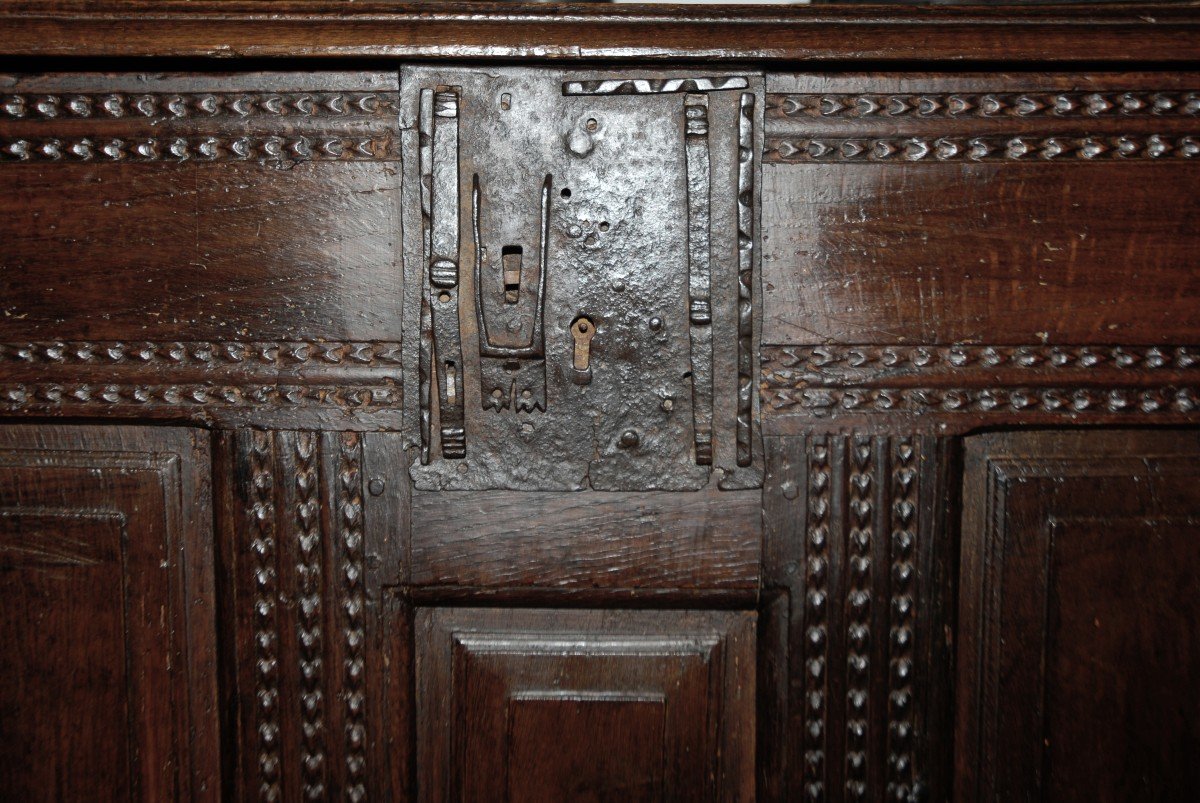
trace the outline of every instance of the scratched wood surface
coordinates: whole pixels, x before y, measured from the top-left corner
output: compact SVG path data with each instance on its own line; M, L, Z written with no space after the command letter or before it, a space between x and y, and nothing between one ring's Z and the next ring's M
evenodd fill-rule
M1196 578L1195 431L1200 419L1200 285L1194 275L1200 159L1200 15L1195 4L995 8L738 8L297 2L29 2L0 8L0 500L0 738L0 797L67 800L104 787L127 800L934 801L1190 799L1196 739L1195 657L1187 646ZM553 185L548 286L561 309L546 342L559 406L588 392L570 373L615 371L606 426L572 408L553 451L538 440L544 414L517 387L504 408L504 360L484 368L471 304L441 318L467 338L450 385L420 370L454 350L423 323L436 235L470 258L472 177L482 176L480 227L496 251L489 310L500 342L523 343L535 273L507 282L504 246L522 245L531 265L545 162L572 181ZM575 301L609 291L588 285L592 250L622 235L616 210L643 225L611 267L628 273L591 323L628 318L627 338L597 330L575 366ZM705 376L702 294L705 220L721 299L712 316L714 458L702 464L704 418L683 401ZM575 454L579 479L601 449L621 450L600 492L546 481L560 454ZM421 107L421 89L462 102L458 144L443 135L435 169L422 169L439 129ZM448 421L450 452L439 481L416 488L423 444ZM554 249L594 207L596 223L564 268ZM667 401L633 342L659 338ZM653 139L657 162L633 176L639 144ZM625 401L634 387L654 404L639 412ZM499 116L532 129L500 137Z
M0 731L7 750L0 764L0 788L9 800L90 798L100 788L117 800L217 800L221 789L217 685L218 677L208 433L195 429L41 425L0 427L0 634L7 645L0 656Z
M627 62L689 59L791 62L972 61L1028 60L1036 63L1114 61L1188 62L1197 59L1197 21L1192 3L1062 6L905 8L894 6L745 6L735 9L692 6L531 3L416 3L261 0L132 0L25 0L7 4L0 18L0 52L17 56L95 56L272 57L436 59L604 59Z

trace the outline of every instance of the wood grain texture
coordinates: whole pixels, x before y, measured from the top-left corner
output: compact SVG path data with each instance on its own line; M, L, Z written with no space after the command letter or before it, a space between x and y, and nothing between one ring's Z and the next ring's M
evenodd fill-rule
M148 53L175 56L226 57L233 56L564 59L578 58L632 60L691 58L788 61L988 60L1091 61L1138 59L1163 62L1195 61L1197 16L1191 4L993 8L778 7L726 9L541 4L457 3L420 4L313 2L84 2L34 0L7 5L0 19L0 52L16 56L127 56Z
M647 800L731 801L753 799L753 705L754 614L746 612L567 611L545 610L428 609L417 613L417 688L421 714L418 741L418 784L420 799L429 801L518 800Z
M125 800L219 800L220 791L215 608L207 436L204 432L165 428L10 426L0 429L0 630L6 647L0 660L0 734L7 752L0 764L0 785L12 799L82 798L103 787L106 795Z
M993 136L1011 143L1016 136L1086 136L1178 137L1200 131L1192 114L1154 111L1151 96L1172 95L1181 99L1200 85L1196 75L936 76L904 73L869 77L770 76L774 109L767 119L767 137L852 139L863 147L856 151L833 150L830 164L767 165L764 170L768 203L764 211L764 342L774 344L831 342L929 345L961 342L987 345L1184 343L1196 325L1194 300L1200 292L1191 271L1189 232L1193 230L1192 168L1138 163L1108 167L1072 157L1067 165L1032 154L1033 165L940 164L934 143ZM870 165L876 142L930 142L929 164L917 153ZM952 96L978 105L990 96L1001 110L985 115L936 113L951 106ZM1065 91L1077 106L1090 99L1096 112L1060 113L1038 109ZM1022 98L1031 104L1029 113L1003 113Z
M767 347L763 349L760 388L768 414L767 428L782 434L801 430L815 419L836 419L846 422L873 421L945 431L966 432L991 420L1028 424L1053 423L1104 423L1139 420L1173 423L1195 421L1200 410L1194 347L1064 346L921 346L825 345Z
M1196 461L1200 443L1193 432L1103 432L989 434L966 440L958 700L956 800L1186 800L1196 782L1192 756L1200 739L1194 715L1200 705L1193 680L1198 665L1194 649L1197 608L1193 588L1200 565Z
M397 340L399 335L398 172L386 163L325 162L288 152L277 160L253 153L240 164L213 164L203 158L143 158L141 163L85 164L65 153L58 162L2 164L2 231L6 246L0 265L5 300L0 339L199 341L278 340ZM0 78L0 94L11 113L0 115L0 140L71 142L90 137L98 150L114 137L128 142L247 138L256 142L304 138L318 151L326 139L352 133L391 139L394 135L396 74L330 73L304 75L272 73L171 77L131 74Z
M902 800L1190 798L1194 729L1195 433L1200 407L1195 171L1200 167L1200 13L1195 3L1131 7L717 9L464 3L32 0L0 8L0 301L0 502L0 619L6 642L0 698L1 788L24 799L94 793L155 800ZM570 373L519 385L502 357L450 388L430 366L454 350L421 313L453 288L463 361L526 343L540 238L547 228L545 357L574 371L576 314L601 327L585 348L594 391L609 380L610 397L590 410ZM420 480L441 427L465 454ZM688 329L710 296L713 353ZM598 282L598 249L636 228ZM104 426L108 419L208 426L202 431ZM1047 426L1079 431L976 436L979 429ZM559 492L498 491L506 478L539 487L553 474ZM567 412L552 444L543 424L552 404ZM707 385L711 362L712 420L692 414ZM992 456L1016 478L987 484ZM759 426L766 432L766 482L759 486ZM463 407L459 430L434 387ZM713 478L699 464L711 423ZM1117 423L1169 432L1083 430ZM659 370L641 370L652 337Z
M57 73L0 76L0 219L5 248L0 258L0 286L5 298L0 325L0 405L5 413L162 418L237 426L251 422L370 429L399 421L400 369L399 180L396 125L398 76L394 73L313 71L222 74ZM358 140L380 143L360 151Z
M714 490L692 493L532 493L510 492L415 492L412 510L411 583L415 586L459 586L492 589L512 588L591 592L600 599L638 590L673 590L691 592L706 590L741 590L753 596L758 590L761 528L761 493L756 491L722 492Z
M132 340L128 341L45 341L0 344L0 415L26 414L161 417L227 425L255 421L319 421L329 428L378 425L398 416L389 413L401 400L400 347L398 343L313 341L236 342Z
M394 255L397 181L381 166L306 164L285 172L259 166L52 165L47 167L3 166L0 173L4 186L4 315L0 327L4 339L119 340L125 339L238 341L250 335L259 340L303 340L318 337L345 340L396 340L399 332L399 275Z
M764 343L981 343L987 345L1185 343L1196 324L1194 300L1200 290L1190 268L1197 209L1191 198L1192 168L1161 165L1106 167L1096 165L964 166L906 165L765 166L766 187L764 277Z

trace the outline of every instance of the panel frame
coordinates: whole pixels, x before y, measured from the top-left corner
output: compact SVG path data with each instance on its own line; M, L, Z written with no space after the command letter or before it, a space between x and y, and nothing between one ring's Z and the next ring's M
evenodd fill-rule
M510 610L474 608L417 608L416 619L417 795L423 801L462 800L461 777L466 773L460 705L467 703L454 695L465 693L462 661L476 653L544 663L543 670L524 670L504 680L514 694L549 670L542 684L553 680L555 662L574 656L583 661L604 659L605 655L628 664L622 672L636 678L640 662L691 661L690 669L680 665L685 674L702 673L694 680L710 707L706 717L708 756L699 762L707 779L685 778L690 787L700 781L700 800L741 801L754 797L755 613L747 611L715 612L689 611L601 611L534 609ZM664 675L645 678L651 687L643 690L637 680L630 687L589 689L583 691L619 693L620 699L671 694L674 682ZM673 788L671 777L664 778L667 790Z
M170 760L176 763L175 795L188 800L217 800L221 792L221 742L218 718L218 655L208 433L198 429L95 426L0 425L0 467L13 468L61 467L115 471L124 474L146 473L158 480L162 500L166 591L170 610L162 627L167 631L167 675L171 682L172 752ZM90 506L86 513L115 516L127 527L129 512L117 509L96 509Z
M995 735L999 713L999 666L1002 650L1000 624L1002 590L1000 584L1009 532L1007 495L1027 482L1053 482L1058 479L1135 479L1149 475L1151 465L1164 475L1186 475L1200 452L1200 430L1098 430L1076 429L1040 432L1030 430L979 434L965 440L963 507L955 707L955 800L967 802L998 799L998 779L1005 777L988 759L987 734ZM1045 537L1052 543L1054 534L1070 524L1093 518L1091 511L1082 514L1045 509ZM1045 684L1043 653L1037 683Z

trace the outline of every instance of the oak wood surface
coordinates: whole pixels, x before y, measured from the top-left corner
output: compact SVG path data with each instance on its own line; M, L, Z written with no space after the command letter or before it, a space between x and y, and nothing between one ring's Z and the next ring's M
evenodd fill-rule
M409 568L412 586L458 586L494 589L504 588L609 591L611 597L637 590L673 590L691 593L706 590L743 590L753 596L759 588L759 546L761 538L761 491L722 492L714 490L694 493L625 493L415 492L413 500L413 536Z
M419 4L312 2L204 2L65 2L8 3L0 14L0 53L15 56L75 56L336 57L665 60L706 59L793 61L971 61L1028 59L1035 62L1118 60L1183 62L1196 59L1200 51L1196 31L1200 24L1194 3L1043 7L741 7L448 3Z
M732 8L169 0L165 2L23 2L0 8L0 416L0 440L21 446L0 490L17 500L3 539L0 585L32 601L46 627L26 634L22 607L4 607L0 627L18 630L0 664L39 683L0 686L19 744L52 743L65 791L87 772L120 793L236 800L908 800L1165 797L1182 798L1194 745L1191 622L1194 432L1144 430L1200 423L1200 288L1193 274L1200 153L1200 11L1195 3L1061 8ZM645 230L673 272L708 199L715 269L732 291L713 316L714 355L739 356L736 370L718 369L721 420L751 436L754 469L733 483L734 435L717 433L716 469L701 492L546 491L535 469L558 459L528 438L535 412L489 409L471 372L465 455L492 467L479 478L448 464L443 482L413 488L420 446L422 314L428 134L418 90L460 98L462 147L441 143L460 180L456 230L467 233L472 175L487 179L482 222L497 251L527 238L542 161L574 177L552 197L563 215L642 186L632 204L662 204ZM145 717L95 719L86 698L120 708L122 625L106 604L124 586L166 606L132 641L173 662L146 670ZM657 137L650 177L587 171L560 125L566 108L634 156L640 138ZM178 455L179 479L164 497L142 472L29 464L34 453ZM600 444L627 456L605 487L679 486L641 459L674 433L617 429ZM670 308L672 383L686 383L685 297L646 269L624 288ZM979 486L988 449L1049 470L1015 483L1011 521ZM654 390L631 345L595 336L589 357ZM90 562L84 580L27 568L31 540L54 559ZM597 423L583 414L559 434L589 460ZM502 111L533 126L530 154L497 133ZM4 756L0 774L18 788L52 771ZM563 83L601 76L627 80L608 95L569 95ZM89 525L87 544L42 509L49 498ZM110 517L135 508L124 573ZM68 739L61 718L27 715L29 704L85 711ZM549 353L570 365L570 331L558 320ZM111 421L202 424L202 431L107 426ZM985 627L988 594L1004 585L999 616ZM88 640L74 639L67 614L93 622ZM585 248L570 277L588 291ZM68 667L82 659L96 670L75 684ZM758 427L766 434L766 479L760 485ZM703 185L701 133L715 169ZM1072 432L977 435L1047 426ZM496 490L507 475L538 490ZM1116 758L1094 768L1079 749ZM97 761L95 731L113 751ZM466 305L456 322L475 337ZM690 437L669 447L691 459ZM1055 705L1038 709L1038 683Z
M1200 665L1194 646L1199 613L1194 590L1200 568L1200 500L1195 492L1199 443L1194 432L1006 433L966 439L956 755L956 800L1049 800L1062 801L1187 800L1198 782L1192 757L1200 743L1196 720L1200 700L1192 681Z
M216 639L207 433L195 430L118 427L7 426L0 429L0 634L0 739L6 746L0 765L0 795L10 800L83 799L98 794L122 800L218 800L220 792Z
M754 614L749 612L563 611L545 610L425 609L417 617L417 692L419 700L418 785L421 800L608 801L640 800L735 801L753 798Z
M1191 259L1198 209L1194 201L1194 167L1190 160L1122 158L1107 142L1122 137L1130 144L1156 137L1171 141L1200 132L1187 98L1200 82L1194 73L938 74L900 72L868 75L769 75L766 154L764 158L764 343L1059 345L1184 343L1195 332L1197 286ZM994 139L1005 146L974 156L973 144ZM1078 137L1095 147L1070 150Z

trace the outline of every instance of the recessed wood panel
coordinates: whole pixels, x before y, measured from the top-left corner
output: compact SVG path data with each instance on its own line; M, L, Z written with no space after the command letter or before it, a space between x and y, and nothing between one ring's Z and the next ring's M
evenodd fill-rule
M1194 758L1200 750L1200 697L1194 680L1200 672L1200 657L1192 647L1200 637L1200 604L1194 591L1200 580L1200 438L1193 433L1112 432L990 435L968 440L965 481L958 709L958 799L1075 801L1190 800L1200 779Z
M53 777L62 796L77 799L100 787L110 791L114 800L131 799L137 776L136 735L131 726L130 700L137 681L126 671L132 645L126 637L124 615L131 602L123 575L127 559L127 535L119 513L88 514L74 509L34 513L0 510L0 599L5 600L5 620L0 629L7 647L0 655L0 678L4 679L2 730L6 757L0 764L0 787L24 799L36 799L44 790L40 783ZM85 622L87 638L78 638Z
M0 740L4 745L0 784L6 799L92 799L101 789L106 800L153 800L214 799L219 790L212 560L207 483L207 440L202 433L176 429L8 427L0 430L0 640L7 646L0 653Z
M418 795L422 801L612 801L643 800L733 801L753 798L754 613L550 611L542 610L423 609L417 613Z

